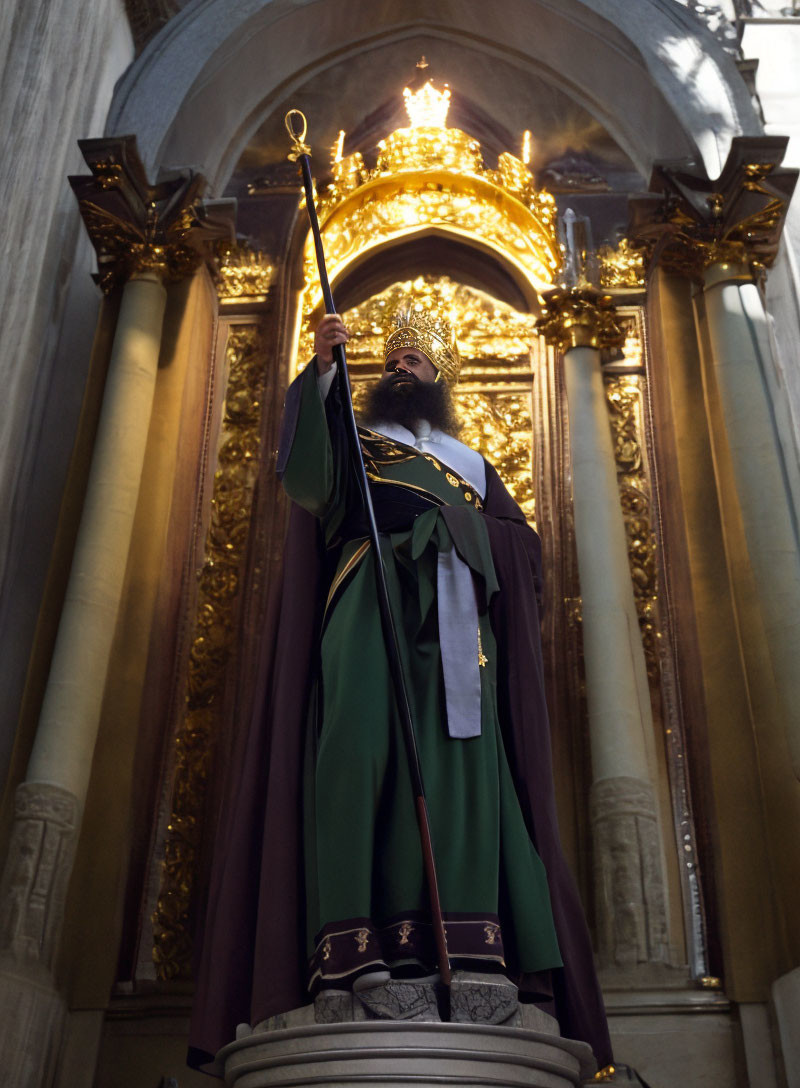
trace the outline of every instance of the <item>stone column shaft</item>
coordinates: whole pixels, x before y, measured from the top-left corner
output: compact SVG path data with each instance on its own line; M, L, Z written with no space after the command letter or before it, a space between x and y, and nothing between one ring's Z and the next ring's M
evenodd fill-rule
M145 272L128 281L124 289L80 527L39 725L25 781L18 787L10 846L0 890L0 1060L9 1088L44 1088L51 1083L65 1014L65 1003L56 990L52 974L99 724L106 675L118 613L145 452L157 371L166 292L158 276Z
M593 779L589 805L594 841L595 894L600 964L631 969L645 962L665 962L668 957L665 881L655 794L648 763L646 733L653 728L645 661L632 587L625 529L620 505L611 432L598 349L577 345L564 354L564 371L569 411L575 531L581 591L583 643Z
M644 730L652 727L645 663L630 574L626 535L619 502L615 461L598 349L578 346L565 352L564 373L569 410L575 529L581 587L584 656L591 735L593 781L623 776L647 781L649 777Z
M60 1045L65 1006L52 975L99 727L107 674L122 594L150 426L166 300L164 283L190 276L209 255L208 243L233 237L229 204L214 210L200 201L206 181L193 170L174 171L157 185L149 185L132 136L82 141L80 147L92 175L69 178L98 257L98 280L104 291L123 291L80 525L40 717L25 781L18 787L9 854L0 888L0 1063L8 1088L49 1088Z
M603 967L623 970L626 984L635 984L638 965L667 962L669 954L664 865L657 809L648 753L653 727L645 660L634 597L599 346L618 346L625 337L615 317L611 298L586 287L555 291L545 297L545 314L538 326L564 353L564 376L567 395L573 482L573 508L580 583L583 643L593 782L589 801L594 848L595 899L599 958Z
M747 266L719 262L711 265L704 273L704 297L711 356L710 361L722 411L749 556L758 589L776 688L784 709L784 719L795 776L800 777L800 563L800 543L764 370L771 362L767 318L758 289Z
M27 773L27 781L48 783L69 791L82 807L87 791L107 669L121 595L144 458L157 373L166 291L159 278L152 271L130 279L124 289L84 506L40 719Z

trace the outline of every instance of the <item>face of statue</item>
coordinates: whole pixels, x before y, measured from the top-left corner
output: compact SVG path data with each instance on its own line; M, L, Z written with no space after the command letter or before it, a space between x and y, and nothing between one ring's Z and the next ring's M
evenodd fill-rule
M436 381L437 371L434 365L420 349L408 347L394 349L386 358L385 369L380 380L369 389L365 405L364 417L365 423L396 422L413 431L420 420L426 420L432 426L455 436L460 426L456 415L452 397L446 381Z
M381 380L389 382L393 385L399 385L415 379L425 383L432 383L436 381L437 371L430 359L419 349L410 347L401 347L394 350L386 357L384 373Z

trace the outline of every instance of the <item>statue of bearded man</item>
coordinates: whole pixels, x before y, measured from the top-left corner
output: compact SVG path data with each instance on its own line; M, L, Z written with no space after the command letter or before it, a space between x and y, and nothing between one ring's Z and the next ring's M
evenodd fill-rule
M350 337L340 317L326 314L315 332L315 356L287 392L277 473L293 504L279 604L273 610L264 710L243 750L223 821L193 1025L197 1064L230 1039L237 1020L257 1021L344 990L355 992L373 1015L404 1016L402 985L429 985L431 998L415 1015L435 1018L436 959L412 789L377 603L375 561L346 437L333 348ZM611 1061L606 1023L579 898L558 843L539 634L540 542L490 463L461 441L452 394L461 367L456 339L446 320L410 305L385 340L384 372L368 395L359 434L373 501L425 786L448 949L453 969L488 977L558 1017L563 1034L589 1041L601 1066ZM244 910L241 881L259 871L258 891ZM470 1019L470 1010L459 1010L455 991L453 1019ZM222 961L231 977L220 981Z

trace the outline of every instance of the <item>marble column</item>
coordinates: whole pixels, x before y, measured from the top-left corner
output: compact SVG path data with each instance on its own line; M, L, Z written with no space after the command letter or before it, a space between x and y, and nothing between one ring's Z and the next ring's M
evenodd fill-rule
M797 476L798 466L788 462L780 440L768 374L776 368L759 281L776 257L788 205L797 181L798 171L779 167L787 146L786 137L735 138L722 174L713 181L691 169L656 166L651 183L652 196L631 201L631 237L668 271L681 273L696 282L702 291L696 311L699 341L707 359L708 395L718 400L731 467L735 495L758 595L772 672L794 773L800 779L800 544L797 512L792 497L789 475ZM722 497L729 489L716 452L717 486Z
M766 316L761 295L748 265L720 261L712 263L703 273L703 294L711 366L724 421L738 501L752 569L757 584L776 689L780 697L794 773L800 779L800 567L800 539L787 481L787 470L776 429L765 370L773 365Z
M546 297L546 313L538 327L563 352L569 418L575 531L580 583L583 642L592 767L590 810L594 846L598 952L602 966L634 971L639 964L668 962L669 951L664 867L655 792L647 753L653 727L645 660L631 580L627 542L618 489L615 458L601 367L600 348L619 345L623 337L609 299L590 290L555 291Z
M156 188L147 185L132 139L85 141L81 146L93 176L70 179L98 256L99 280L105 291L121 290L121 303L78 535L35 740L25 779L17 788L14 823L0 891L0 1063L7 1088L48 1088L56 1070L66 1007L53 976L65 903L89 781L110 654L115 632L150 423L167 293L163 282L191 273L200 263L205 238L229 233L210 224L198 229L204 213L198 203L201 178L187 171Z

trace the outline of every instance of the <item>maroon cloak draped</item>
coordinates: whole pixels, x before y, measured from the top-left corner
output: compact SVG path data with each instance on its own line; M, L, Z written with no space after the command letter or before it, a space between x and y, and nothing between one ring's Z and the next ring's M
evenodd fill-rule
M234 1038L237 1023L255 1023L308 1002L301 803L304 733L322 599L322 546L317 520L298 507L292 506L282 574L272 593L265 629L257 714L234 748L216 841L204 931L197 943L196 987L190 1035L189 1064L198 1067L211 1062L215 1053ZM556 1015L564 1036L588 1041L601 1068L612 1061L611 1045L588 932L576 887L559 844L537 604L542 545L491 465L487 465L486 521L501 592L494 595L491 616L498 647L498 703L508 758L528 830L546 868L555 923L564 966L552 972Z

